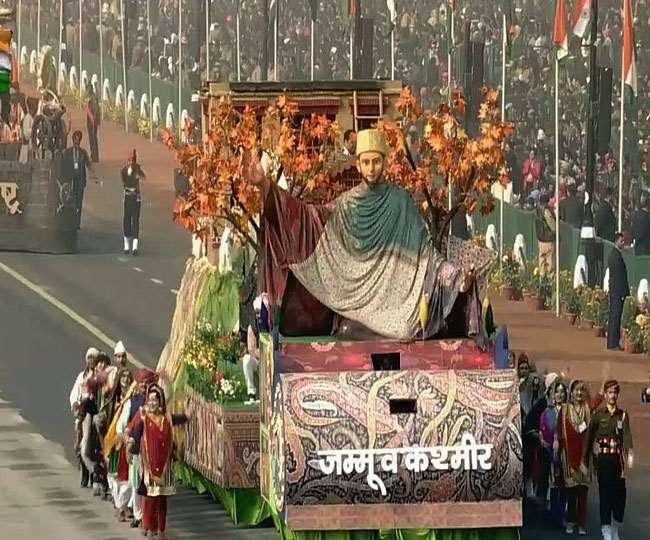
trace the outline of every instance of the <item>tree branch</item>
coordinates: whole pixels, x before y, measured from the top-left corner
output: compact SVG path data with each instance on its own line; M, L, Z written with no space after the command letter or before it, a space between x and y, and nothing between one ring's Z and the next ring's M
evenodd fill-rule
M422 190L430 210L431 218L427 220L427 216L425 214L425 221L429 229L429 232L432 238L435 237L436 233L433 212L435 207L432 200L429 190L426 187Z
M234 226L237 230L247 241L256 251L258 248L258 243L252 238L248 232L243 230L235 218L228 211L224 217L224 218Z
M441 229L438 232L438 236L436 240L436 249L441 250L442 245L442 241L445 235L451 221L455 216L464 204L464 196L462 201L451 209L443 221Z

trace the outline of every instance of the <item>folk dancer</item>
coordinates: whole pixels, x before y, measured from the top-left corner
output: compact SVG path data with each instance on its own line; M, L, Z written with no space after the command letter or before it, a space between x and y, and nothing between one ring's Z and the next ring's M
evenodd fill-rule
M628 413L618 407L618 399L620 392L619 383L615 380L610 380L604 383L604 394L606 406L599 409L593 414L589 423L581 468L584 474L588 471L588 465L593 453L596 473L598 478L601 528L604 540L619 540L619 531L623 521L626 501L626 469L631 469L634 463L633 444Z
M567 492L567 507L566 534L573 534L575 526L578 530L578 535L582 536L586 535L587 511L587 497L591 479L591 473L583 474L580 466L586 442L586 436L592 413L603 402L603 395L600 391L590 403L588 387L583 380L573 380L569 387L570 400L562 409L558 422L558 431L560 451L560 456L565 484Z
M110 425L104 438L103 445L104 455L108 463L108 480L114 505L118 513L120 521L127 521L127 509L130 498L130 486L128 481L129 467L125 447L122 440L117 437L117 420L121 414L125 404L129 401L135 390L136 385L133 384L133 376L127 368L120 368L117 378L117 383L109 399L104 407L108 416Z
M81 438L75 448L75 453L79 455L85 470L89 474L94 496L100 496L108 490L102 456L100 436L93 421L98 411L96 402L93 397L84 397L81 402L78 410L81 423Z
M81 458L81 454L77 451L80 447L82 434L81 425L82 417L80 407L82 399L88 396L88 390L85 383L93 376L96 363L96 359L99 352L96 348L90 347L86 353L84 361L84 368L77 376L69 395L70 408L75 418L74 439L74 445L77 456L81 473L81 478L80 485L84 488L88 487L90 474Z
M128 358L128 354L126 349L122 341L118 341L114 349L114 353L115 363L118 368L127 368Z
M134 148L129 157L126 166L122 168L121 174L124 190L124 216L123 221L124 243L124 254L131 252L135 256L138 252L141 202L140 179L145 180L146 176L139 164L137 162L137 154Z
M157 381L157 374L147 369L140 369L135 376L136 383L130 397L123 407L115 427L116 436L120 439L126 452L126 444L129 438L129 428L140 409L145 404L147 387ZM128 477L129 493L130 497L127 506L131 508L133 515L131 527L136 528L140 526L142 519L142 498L138 492L142 479L140 467L140 458L137 446L133 446L127 455L129 464Z
M142 465L144 486L146 490L143 513L143 529L150 539L156 534L160 538L164 538L166 528L167 498L175 493L175 484L173 468L174 452L173 427L186 423L189 418L185 415L172 415L168 413L166 408L164 392L160 386L153 384L147 391L146 407L142 408L139 415L135 417L135 423L129 444L132 446L139 445Z
M72 183L76 216L77 220L77 228L80 229L84 193L87 182L87 170L91 170L91 161L85 149L81 148L82 132L78 130L73 133L72 138L73 146L63 151L62 158L62 172L63 180Z
M551 516L557 526L563 526L566 504L566 493L563 472L561 466L558 421L562 410L566 403L568 394L566 385L559 380L553 386L550 395L552 399L543 413L540 422L540 437L542 446L545 451L545 475L548 475L549 495Z

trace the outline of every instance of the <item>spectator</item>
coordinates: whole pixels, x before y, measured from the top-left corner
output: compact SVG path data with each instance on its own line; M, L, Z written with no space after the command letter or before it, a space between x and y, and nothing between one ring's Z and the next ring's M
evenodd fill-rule
M612 192L610 188L606 188L605 195L601 197L594 218L594 224L596 235L602 239L614 242L617 226L616 218L612 206Z
M650 206L648 197L646 195L642 195L636 210L633 215L632 220L632 232L634 240L635 254L638 255L650 255Z
M583 201L577 197L577 188L575 183L567 185L567 198L561 201L559 205L560 219L571 225L572 227L580 229L583 220L584 210Z
M536 211L536 233L538 241L539 251L538 260L539 272L542 277L553 272L555 264L555 234L556 229L555 214L549 207L549 196L545 193L540 196L539 206Z
M351 129L345 130L344 137L343 149L342 151L344 156L349 157L354 156L356 151L356 140L357 136L355 131Z
M542 166L540 161L537 157L537 153L535 149L531 149L529 153L528 159L524 162L522 172L524 183L524 193L527 194L539 188L541 175L541 168Z
M620 233L615 233L615 248L611 250L608 260L609 274L609 312L607 338L607 349L620 350L620 340L621 318L625 299L630 293L626 265L621 252L623 248L623 235Z

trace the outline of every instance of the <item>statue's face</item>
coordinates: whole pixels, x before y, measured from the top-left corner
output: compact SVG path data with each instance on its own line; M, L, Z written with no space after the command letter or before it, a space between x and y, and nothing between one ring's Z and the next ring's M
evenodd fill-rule
M381 178L384 166L384 157L380 152L368 151L370 152L365 152L358 157L357 163L357 167L364 180L369 184L374 184Z

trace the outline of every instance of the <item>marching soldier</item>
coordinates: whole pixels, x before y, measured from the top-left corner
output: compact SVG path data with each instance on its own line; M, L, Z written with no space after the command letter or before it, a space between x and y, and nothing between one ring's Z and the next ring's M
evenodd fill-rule
M126 166L122 168L121 174L124 190L124 217L123 221L124 237L124 253L128 254L130 250L133 255L137 255L138 251L140 214L141 206L140 180L146 179L145 173L137 162L137 155L135 149L131 152Z
M615 380L610 380L604 383L605 405L593 414L589 423L584 451L582 468L583 472L587 471L587 465L592 453L599 486L599 493L601 528L604 540L619 540L619 529L623 522L626 499L626 487L625 476L626 470L633 467L633 444L629 421L629 417L626 412L618 407L617 403L620 391L619 383Z

